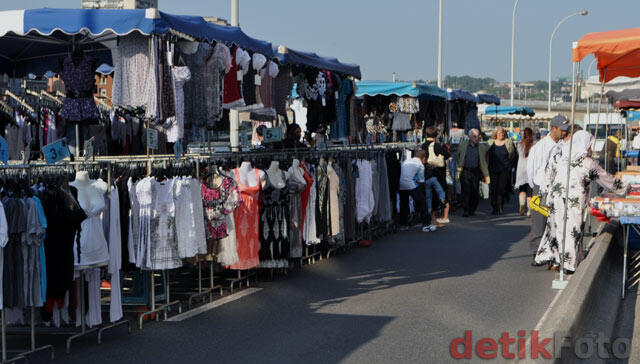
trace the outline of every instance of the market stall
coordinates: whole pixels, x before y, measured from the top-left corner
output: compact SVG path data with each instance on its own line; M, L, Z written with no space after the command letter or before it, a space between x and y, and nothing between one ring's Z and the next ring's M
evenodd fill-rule
M281 46L277 49L280 64L293 76L295 86L291 93L292 97L290 107L294 115L294 122L299 125L312 145L326 143L325 137L329 137L333 142L342 144L361 143L363 138L361 133L363 129L362 107L359 101L355 96L356 86L356 79L362 78L359 65L340 62L337 58L323 57L311 52L304 52Z
M237 107L260 107L260 101L256 96L260 88L255 77L275 55L272 44L249 37L239 27L227 27L206 22L202 17L165 14L156 9L136 10L65 9L34 9L0 12L0 71L13 79L29 74L41 75L52 70L60 74L67 90L57 95L62 103L55 123L58 128L47 126L55 117L30 123L52 135L49 139L67 138L73 154L77 154L76 145L82 146L89 135L102 136L95 143L102 154L142 154L147 149L160 153L171 152L175 143L191 136L186 130L228 130L228 118L224 110ZM114 110L99 110L93 99L94 72L100 63L114 67L112 102ZM16 91L10 106L30 103L24 90L7 84L6 88ZM146 141L147 129L155 130L151 145ZM46 142L32 144L31 151L40 151ZM39 109L41 105L32 102L31 109ZM205 83L215 85L204 92Z
M475 95L469 92L459 89L449 89L447 92L447 130L455 129L462 129L466 131L470 129L475 128L480 130L481 126L477 116L478 112L477 103L477 99Z
M372 81L362 81L355 84L357 88L356 96L363 100L366 119L367 137L373 142L377 141L381 142L395 140L401 141L412 140L421 141L421 130L427 126L437 125L447 132L446 117L446 108L447 92L437 86L423 83Z
M580 61L590 54L595 56L601 84L601 98L600 105L605 92L605 84L621 76L634 78L640 76L640 28L628 29L588 34L573 44L573 62L578 64L577 73L579 73ZM624 299L627 283L627 257L629 234L630 227L640 223L633 212L636 208L627 201L623 200L611 214L616 215L625 228L625 240L623 258L622 296ZM574 105L576 90L574 88Z

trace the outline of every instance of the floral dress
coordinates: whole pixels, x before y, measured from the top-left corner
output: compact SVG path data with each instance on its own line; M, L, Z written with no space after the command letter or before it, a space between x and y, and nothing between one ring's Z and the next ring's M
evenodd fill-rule
M587 206L590 182L596 182L600 185L618 194L624 194L629 186L603 170L597 162L587 155L571 162L568 202L569 202L567 217L565 249L564 258L564 266L566 270L574 271L582 257L581 245L584 229L583 212ZM546 228L535 258L536 263L543 263L549 261L559 264L563 237L563 223L565 208L565 197L568 168L566 159L563 159L561 154L556 154L550 161L545 170L545 182L540 188L541 197L545 195L549 211Z
M221 239L227 237L227 227L226 216L230 214L240 205L241 201L236 183L230 177L221 177L221 181L214 181L219 187L209 187L203 181L202 186L202 195L206 220L207 234L208 238L215 239Z

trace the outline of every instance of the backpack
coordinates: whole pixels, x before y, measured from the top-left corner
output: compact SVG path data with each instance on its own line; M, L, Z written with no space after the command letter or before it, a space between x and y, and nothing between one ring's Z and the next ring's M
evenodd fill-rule
M429 154L427 162L430 166L437 167L444 167L445 165L444 156L442 155L436 155L434 145L435 145L435 141L429 144L428 151Z

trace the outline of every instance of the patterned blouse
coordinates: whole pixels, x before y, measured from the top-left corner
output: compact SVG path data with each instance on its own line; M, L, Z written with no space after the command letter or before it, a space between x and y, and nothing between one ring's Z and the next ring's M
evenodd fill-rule
M210 188L203 182L201 185L207 231L207 237L213 239L221 239L227 237L227 226L225 217L236 209L242 202L239 195L237 186L232 178L221 176L222 180L218 187Z

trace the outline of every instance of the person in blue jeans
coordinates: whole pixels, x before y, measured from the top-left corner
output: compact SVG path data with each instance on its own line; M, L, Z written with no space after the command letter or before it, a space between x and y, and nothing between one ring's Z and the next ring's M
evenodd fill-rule
M435 191L442 205L445 205L446 201L446 196L445 192L443 188L438 181L437 177L434 176L426 180L424 183L426 190L426 199L428 214L432 214L432 209L433 191Z

